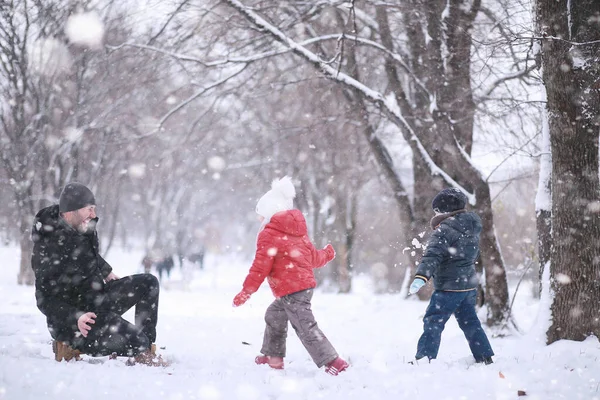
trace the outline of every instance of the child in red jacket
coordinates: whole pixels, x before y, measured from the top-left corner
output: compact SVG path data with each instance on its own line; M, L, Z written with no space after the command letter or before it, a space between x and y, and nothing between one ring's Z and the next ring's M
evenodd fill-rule
M322 267L335 257L333 246L327 245L323 250L317 250L308 237L306 222L301 212L293 207L293 200L296 191L290 178L286 176L280 180L273 181L271 189L257 203L256 211L263 220L257 240L257 249L253 263L243 285L243 289L233 300L234 308L243 305L259 287L266 278L276 299L267 309L265 315L266 326L261 353L254 361L258 364L268 364L271 368L283 369L288 325L289 321L304 346L318 367L326 366L325 371L334 376L348 368L348 363L339 357L335 349L317 325L311 309L311 300L316 283L312 269Z

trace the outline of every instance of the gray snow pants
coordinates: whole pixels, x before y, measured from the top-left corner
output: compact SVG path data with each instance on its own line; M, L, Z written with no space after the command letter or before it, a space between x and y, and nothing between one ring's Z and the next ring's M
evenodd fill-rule
M266 326L261 353L268 356L277 357L285 357L288 322L289 320L297 335L315 363L319 368L338 358L337 352L318 326L311 309L311 301L313 294L313 288L287 295L277 299L267 308L265 315Z

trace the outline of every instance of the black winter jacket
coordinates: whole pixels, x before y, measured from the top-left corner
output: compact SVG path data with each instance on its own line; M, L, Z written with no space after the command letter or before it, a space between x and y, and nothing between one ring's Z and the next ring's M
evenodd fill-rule
M478 215L472 212L462 212L444 219L434 231L429 241L424 255L417 269L415 277L420 277L426 281L434 277L434 289L445 291L459 291L472 290L478 286L478 278L474 264L479 255L479 241L482 228L481 221Z
M32 264L35 276L36 298L38 307L47 318L48 327L52 337L57 340L70 342L78 331L77 320L84 313L93 312L104 296L104 278L108 276L113 269L99 254L98 238L95 229L88 233L82 234L70 226L60 217L58 204L40 210L36 216L32 232L33 247Z

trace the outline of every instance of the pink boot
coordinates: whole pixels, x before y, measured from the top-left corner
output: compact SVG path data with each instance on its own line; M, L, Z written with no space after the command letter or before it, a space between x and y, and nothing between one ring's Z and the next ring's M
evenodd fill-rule
M262 355L261 356L257 356L255 359L255 363L259 365L264 364L268 364L271 368L276 369L284 369L284 361L282 357L274 357Z
M345 361L339 357L336 358L336 359L326 365L325 372L331 375L336 376L340 373L346 370L349 366L349 364Z

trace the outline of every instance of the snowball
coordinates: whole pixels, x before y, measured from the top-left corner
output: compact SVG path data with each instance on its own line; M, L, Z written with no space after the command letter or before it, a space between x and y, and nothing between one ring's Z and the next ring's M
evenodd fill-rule
M75 44L93 49L98 49L102 48L105 30L102 20L96 12L87 12L87 13L72 14L67 21L65 28L65 32L70 41Z
M58 148L60 146L61 142L61 140L57 137L53 135L50 134L46 137L45 142L45 143L48 148L53 150Z
M571 278L567 275L560 273L558 275L557 273L556 280L557 282L564 285L569 284L572 282Z
M136 163L138 164L133 164L129 166L128 170L128 174L133 178L141 178L145 176L146 171L146 165L141 163Z
M596 213L600 213L600 202L598 201L593 201L589 203L588 202L587 208L589 212Z
M63 134L66 139L71 142L75 142L76 141L83 135L83 131L79 128L75 127L68 127L64 129Z
M217 156L212 156L214 157L210 157L207 161L208 167L214 171L221 171L225 169L226 165L226 161L221 157Z

